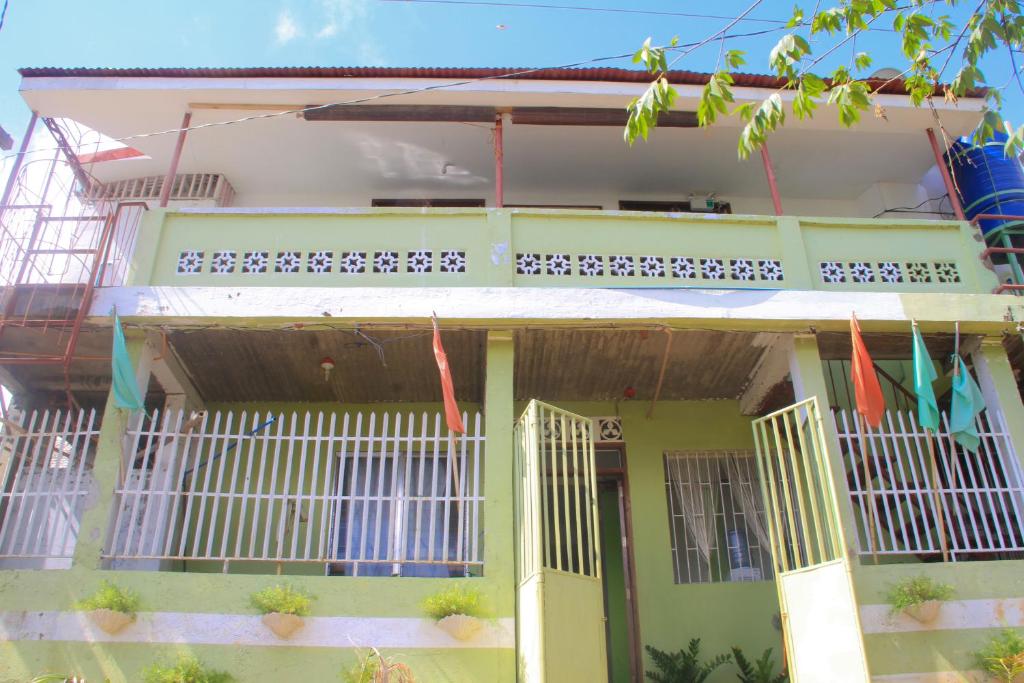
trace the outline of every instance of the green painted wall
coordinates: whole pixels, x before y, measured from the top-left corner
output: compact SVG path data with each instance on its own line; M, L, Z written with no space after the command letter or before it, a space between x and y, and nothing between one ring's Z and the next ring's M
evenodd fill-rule
M84 676L88 683L139 683L142 679L142 671L158 660L172 662L180 655L196 656L209 668L228 671L239 681L263 681L304 683L341 681L341 672L352 668L358 661L356 651L320 648L177 645L155 646L131 643L117 643L91 647L73 643L38 641L16 643L0 642L0 680L4 683L24 683L42 672ZM402 649L398 650L382 650L382 654L410 665L419 681L426 683L465 683L469 681L510 681L515 680L493 672L512 670L514 655L512 650L434 650Z
M846 219L751 216L714 216L608 211L547 211L535 209L357 209L322 213L258 212L203 214L156 210L145 217L131 270L130 285L223 286L381 286L710 287L908 292L990 292L999 283L977 258L984 245L973 239L972 227L951 221ZM411 272L406 263L410 251L431 250L434 262L430 273ZM366 255L366 271L356 274L339 272L341 255L354 252ZM464 272L441 272L440 262L444 251L462 252L466 259ZM378 252L396 252L399 267L394 273L374 272L373 257ZM267 252L266 272L242 273L242 262L247 252ZM818 265L826 260L840 263L847 275L844 282L825 282ZM333 272L319 273L307 268L310 253L332 252ZM297 272L275 272L277 254L289 251L301 254ZM214 253L234 252L235 262L232 272L213 272ZM194 251L200 264L199 272L179 273L179 255ZM876 273L871 281L855 281L850 263L867 262ZM517 254L534 255L541 261L539 269L516 273ZM693 259L694 275L672 276L673 258ZM549 271L546 260L557 253L568 257L568 272ZM600 273L580 269L583 255L600 256L603 266ZM881 277L882 263L899 263L901 278L886 280ZM614 257L632 258L632 272L611 272ZM783 279L763 273L762 260L781 263ZM717 278L702 269L701 259L717 259L722 274ZM733 259L750 260L751 276L733 272ZM642 267L644 258L659 258L660 272ZM911 277L911 269L928 274Z
M854 567L853 578L859 604L886 604L888 591L899 581L923 574L954 587L953 600L1007 599L1003 608L996 608L997 622L1003 611L1017 610L1024 599L1024 560L1002 560L984 562L936 563L873 566L864 562ZM1000 626L989 628L966 628L937 631L924 631L865 635L865 643L872 674L877 675L932 671L965 670L977 668L973 653L982 648L991 637L999 633Z

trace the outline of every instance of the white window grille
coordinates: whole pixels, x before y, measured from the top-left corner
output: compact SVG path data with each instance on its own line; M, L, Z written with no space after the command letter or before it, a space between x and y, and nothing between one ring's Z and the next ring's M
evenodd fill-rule
M986 409L975 422L981 441L978 453L968 452L950 438L947 414L942 412L939 431L930 438L936 459L932 460L928 436L911 412L887 411L880 428L861 430L857 413L833 412L840 443L852 503L858 522L859 547L861 555L941 555L944 535L951 560L994 559L1024 550L1024 478L1002 414Z
M764 580L772 578L772 565L766 519L753 451L666 452L664 461L675 578L675 583L699 583Z
M234 196L234 189L223 175L214 173L182 173L176 175L172 181L170 197L170 201L188 201L211 200L218 206L228 206ZM84 196L87 201L145 201L158 199L162 191L165 175L132 178L102 183L95 183L88 188Z
M0 481L4 482L0 494L0 568L68 568L75 548L84 501L93 483L92 470L100 424L95 411L58 411L8 417L0 434Z
M131 446L126 456L124 482L117 488L118 510L108 545L110 558L160 560L209 560L223 563L225 571L232 562L322 563L328 573L363 575L448 576L482 571L483 518L481 414L462 416L470 431L461 437L446 430L441 413L274 414L216 412L190 418L179 411L140 417L128 430Z

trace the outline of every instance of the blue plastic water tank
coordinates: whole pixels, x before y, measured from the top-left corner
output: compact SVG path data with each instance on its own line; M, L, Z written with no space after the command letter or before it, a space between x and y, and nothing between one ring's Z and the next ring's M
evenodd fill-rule
M1024 170L1017 159L1004 155L1005 134L997 133L993 139L980 146L974 146L968 137L961 138L953 143L945 156L951 167L967 218L972 219L979 214L995 214L1024 216ZM986 237L998 231L1024 229L1024 220L983 219L979 224Z

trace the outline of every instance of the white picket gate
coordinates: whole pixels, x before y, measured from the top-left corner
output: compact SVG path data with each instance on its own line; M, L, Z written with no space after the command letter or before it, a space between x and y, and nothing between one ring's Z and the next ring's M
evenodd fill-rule
M464 415L467 435L449 433L440 413L273 414L217 412L190 417L181 411L169 411L141 417L128 429L129 443L107 555L116 559L218 561L227 569L232 562L321 563L331 572L365 575L449 576L482 565L482 449L481 414Z
M69 568L78 536L80 520L85 499L93 484L92 470L96 439L99 435L99 422L95 411L35 411L7 419L0 434L0 480L3 484L0 494L0 568Z
M986 409L975 422L981 441L978 453L971 453L950 439L948 416L942 413L939 432L929 436L917 423L913 412L887 411L879 429L862 428L856 413L833 412L847 474L851 500L858 519L860 552L865 555L940 555L944 540L951 560L987 557L993 560L997 554L1024 552L1024 477L1002 414Z

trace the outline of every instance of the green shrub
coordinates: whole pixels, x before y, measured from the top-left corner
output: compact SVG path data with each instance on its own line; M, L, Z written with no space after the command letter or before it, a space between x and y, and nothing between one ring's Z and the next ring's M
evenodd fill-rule
M226 672L206 670L198 659L191 657L182 657L173 665L155 664L143 672L143 679L145 683L228 683L234 680L232 676Z
M103 581L100 588L90 597L74 604L76 610L87 611L102 609L106 609L134 616L140 606L141 601L137 593L128 589L123 589L109 581Z
M426 614L435 620L440 620L448 616L459 614L476 617L481 616L483 612L481 595L476 589L467 589L456 585L430 597L423 602L423 608Z
M887 598L893 613L898 613L909 607L931 600L945 601L953 596L954 590L952 586L940 583L924 575L920 575L900 582L894 585L890 590Z
M376 648L372 648L368 654L362 658L350 669L341 673L345 683L378 683L382 681L389 683L415 683L415 679L411 670L408 666L402 663L395 662L392 658L384 657Z
M1024 673L1024 640L1019 633L1011 629L1005 629L999 636L995 637L981 650L975 653L975 658L980 666L999 680L1005 683L1011 683Z
M645 671L647 678L658 683L703 683L715 669L730 661L732 655L722 654L705 663L700 660L700 639L695 638L690 641L687 649L672 653L667 653L656 649L648 645L645 648L658 671Z
M789 679L787 672L774 673L775 664L771 648L767 649L755 662L751 663L743 654L740 648L733 646L732 651L737 667L740 672L737 676L742 683L788 683Z
M311 611L312 596L289 585L277 585L262 590L250 596L250 601L253 607L263 614L276 612L304 617L309 615Z

